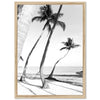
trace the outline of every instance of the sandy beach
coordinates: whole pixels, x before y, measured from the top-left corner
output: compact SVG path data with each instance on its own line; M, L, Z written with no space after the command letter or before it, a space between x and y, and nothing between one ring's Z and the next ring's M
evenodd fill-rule
M47 80L46 78L46 80L48 84L48 88L44 89L41 88L42 84L40 79L33 79L35 80L27 79L26 77L25 82L20 82L19 80L17 86L18 84L18 95L82 95L83 94L82 90L83 91L82 89L84 89L80 86L78 86L67 83L55 81L56 80Z

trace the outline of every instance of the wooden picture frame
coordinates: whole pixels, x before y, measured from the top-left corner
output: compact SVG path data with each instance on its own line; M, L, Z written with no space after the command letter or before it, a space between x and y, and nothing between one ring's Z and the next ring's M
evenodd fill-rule
M84 2L15 2L15 81L14 79L15 83L15 98L86 98L86 60L85 62L86 58L86 52L85 50L86 48L85 41L86 43L85 39L85 35L86 31L85 33L86 29L85 31L86 23L86 3ZM18 34L18 18L19 20L18 13L18 5L47 5L45 4L50 5L55 5L60 6L58 5L71 6L80 6L78 5L82 6L81 9L82 7L81 11L82 17L81 15L82 21L81 19L82 23L81 27L82 29L81 28L82 32L82 76L83 74L82 79L82 89L81 93L82 93L81 95L77 94L79 95L74 94L76 95L71 94L73 95L66 94L66 95L64 94L63 96L62 94L60 95L57 94L52 92L52 95L45 95L40 95L36 93L34 95L22 94L19 95L18 92L18 87L19 89L21 86L19 87L18 86L18 58L19 60L20 58L23 62L23 57L21 56L19 56L19 58L18 57L19 53L18 55L19 51L18 50L19 46L18 44L19 42L18 37L19 39ZM31 88L26 87L26 88L27 89L29 90L27 91L35 92L33 91L35 88L32 91ZM39 88L38 91L39 92L41 92L42 88L41 87L37 87ZM50 90L49 92L49 89L47 90L48 94L49 94ZM69 82L68 89L70 86L69 87L70 83ZM24 88L22 85L22 89L25 88L25 86ZM71 89L74 91L74 88ZM45 90L46 92L46 89L42 89ZM63 88L65 86L64 84ZM75 14L74 11L73 13ZM23 91L24 93L24 90L22 90ZM78 74L80 74L79 72ZM25 84L24 82L23 84ZM26 84L27 86L27 83Z

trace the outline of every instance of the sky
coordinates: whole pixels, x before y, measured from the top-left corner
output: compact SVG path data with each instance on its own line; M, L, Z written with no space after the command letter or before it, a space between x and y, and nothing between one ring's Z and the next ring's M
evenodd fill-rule
M62 42L66 41L68 37L73 38L74 42L75 43L80 45L80 47L73 49L71 49L66 57L57 64L57 66L67 67L68 66L82 66L83 64L83 37L82 39L83 31L83 10L82 5L63 5L62 10L61 8L61 13L65 14L62 16L64 17L59 18L59 20L65 22L66 26L66 27L65 31L62 30L60 26L56 26L53 33L50 43L47 53L46 58L44 65L44 66L48 67L53 66L58 59L64 56L67 52L67 50L64 50L60 51L60 48L64 46L61 42ZM26 59L32 47L42 32L43 32L43 36L42 37L32 54L29 60L28 66L39 66L42 58L43 53L46 43L48 36L48 32L46 28L45 31L42 31L43 25L44 27L45 22L42 22L42 23L34 21L35 22L31 23L30 28L28 32L28 35L25 41L23 49L22 54L21 54L24 60L23 63L20 59L19 64L19 66L24 66L25 62ZM59 5L52 5L53 12L57 12L59 8ZM38 15L39 7L42 5L37 5L37 7L34 13L34 16Z

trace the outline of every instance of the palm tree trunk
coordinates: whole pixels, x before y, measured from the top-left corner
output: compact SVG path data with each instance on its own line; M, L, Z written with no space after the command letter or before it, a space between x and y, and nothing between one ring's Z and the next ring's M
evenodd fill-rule
M57 15L55 22L51 30L50 34L48 38L47 43L45 47L45 48L42 58L40 65L40 76L42 83L42 88L46 88L47 87L46 84L47 86L43 73L43 66L46 56L47 52L50 42L51 37L53 33L53 31L56 25L59 13L60 13L62 6L63 5L60 5Z
M39 37L34 45L31 50L26 60L23 73L19 81L25 81L26 68L28 64L29 59L33 51L41 38L43 34L44 29L43 27L41 35ZM40 73L39 71L37 74ZM48 20L47 19L47 21L48 21Z
M24 70L22 75L20 79L20 81L25 81L26 67L27 69L28 62L30 57L32 53L39 41L43 34L43 31L42 33L39 37L34 45L29 53L25 63Z
M65 57L66 57L67 53L68 55L69 49L66 54L58 60L57 61L54 65L53 69L48 78L48 79L52 78L54 71L56 67L56 66L59 62L60 61Z
M18 14L18 24L17 22L18 26L18 42L17 40L18 46L18 51L17 60L19 61L20 56L22 51L25 40L27 36L28 32L31 22L31 20L34 15L35 6L33 4L32 6L28 5L24 5L22 8L21 12Z

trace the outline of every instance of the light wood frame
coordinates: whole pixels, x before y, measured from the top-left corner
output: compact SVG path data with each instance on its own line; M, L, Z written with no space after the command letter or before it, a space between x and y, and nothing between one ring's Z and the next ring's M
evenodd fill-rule
M85 45L86 41L85 42L86 38L85 40L86 26L86 2L17 2L13 3L15 4L15 49L14 47L15 51L15 77L14 81L15 85L15 98L86 98L86 43ZM83 95L55 95L57 96L51 95L52 96L46 95L18 95L17 92L17 6L18 4L31 5L36 5L43 4L41 5L46 4L52 4L57 5L62 4L66 5L64 4L69 5L83 5Z

